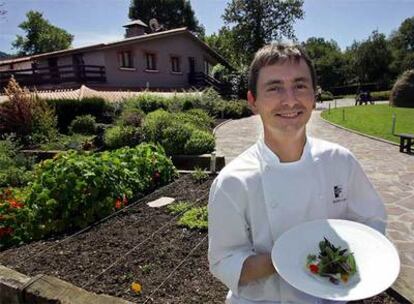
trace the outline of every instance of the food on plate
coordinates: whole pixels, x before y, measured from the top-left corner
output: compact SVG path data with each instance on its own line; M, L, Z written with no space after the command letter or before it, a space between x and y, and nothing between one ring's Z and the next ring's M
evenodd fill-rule
M349 280L357 271L356 263L353 254L347 249L343 249L340 247L336 247L324 237L323 241L319 242L319 249L320 251L318 255L310 254L307 257L306 268L311 274L329 279L330 282L336 285L343 283L348 283Z

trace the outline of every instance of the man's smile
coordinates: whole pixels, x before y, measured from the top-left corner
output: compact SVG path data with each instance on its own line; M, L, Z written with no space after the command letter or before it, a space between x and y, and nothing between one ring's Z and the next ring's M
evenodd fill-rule
M297 111L293 112L279 113L276 113L276 116L284 118L286 118L290 119L295 118L303 114L303 111Z

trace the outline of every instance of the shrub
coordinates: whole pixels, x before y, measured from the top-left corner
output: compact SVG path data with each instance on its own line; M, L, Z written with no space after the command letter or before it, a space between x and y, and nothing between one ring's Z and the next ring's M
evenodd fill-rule
M207 207L194 207L184 213L182 217L181 217L179 221L179 225L187 227L190 229L194 229L207 230L208 228L208 214Z
M334 97L332 93L328 91L323 91L321 95L321 101L326 101L335 99L334 98Z
M146 141L159 142L163 139L162 131L169 126L173 118L172 114L160 109L156 111L149 113L146 117L144 124L144 136Z
M391 92L392 91L379 91L377 92L372 92L371 95L371 100L374 101L379 101L390 100Z
M202 130L209 131L211 131L214 124L214 120L203 110L199 109L194 109L186 112L177 113L173 115L173 119L179 121L183 123L189 124L195 128Z
M85 98L81 100L73 99L59 99L47 100L48 104L54 107L57 117L58 123L58 127L61 132L66 132L69 125L74 120L76 116L86 115L90 115L95 116L98 122L112 122L115 110L114 106L107 102L102 98L94 97L92 98Z
M23 154L19 153L21 146L17 142L15 138L10 136L0 140L0 187L7 187L24 186L31 180L33 172L31 171L34 164L34 159L26 157Z
M142 127L145 116L144 112L142 110L135 108L125 108L122 112L120 117L117 122L121 125L126 126L138 127Z
M208 132L200 130L193 130L193 131L190 137L186 143L184 148L185 154L196 155L198 155L213 152L215 147L215 142L214 135Z
M87 114L89 115L83 115L75 117L75 118L70 124L69 129L69 133L75 133L87 135L95 134L96 132L96 119L94 116Z
M53 109L49 107L47 103L40 99L36 95L32 95L29 91L20 87L13 77L12 77L5 90L6 94L8 97L8 101L0 105L0 132L5 134L10 133L14 133L25 144L29 145L29 144L46 142L55 139L57 135L57 119Z
M144 93L129 99L123 104L124 108L132 108L141 109L145 114L155 111L159 109L167 110L169 106L169 99L165 97L159 95L147 93Z
M191 126L180 121L175 118L169 125L168 127L162 130L162 137L160 142L163 147L168 155L179 154L186 154L186 145L187 141L191 138L193 132L195 132Z
M401 75L396 82L393 87L391 92L391 96L390 100L392 105L398 107L405 107L414 108L414 70L408 70Z
M116 127L107 128L105 131L103 140L106 147L110 149L115 149L126 146L133 147L137 145L142 142L143 138L143 133L141 128L136 128L129 126L114 126Z
M33 237L37 238L54 233L82 228L106 216L127 204L129 199L135 195L147 193L157 187L171 182L176 175L176 171L170 159L166 157L165 153L162 148L152 145L145 144L132 148L125 148L109 152L97 153L79 153L73 151L59 154L55 159L43 161L37 169L36 177L31 187L26 203L33 213Z
M222 118L239 118L246 117L252 114L252 113L248 105L247 101L241 100L237 101L228 101L224 103L224 117Z

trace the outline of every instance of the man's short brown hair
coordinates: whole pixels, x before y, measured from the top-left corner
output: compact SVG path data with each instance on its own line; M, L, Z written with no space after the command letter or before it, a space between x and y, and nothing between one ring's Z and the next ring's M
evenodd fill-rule
M249 69L248 88L252 93L255 98L257 97L257 82L260 70L264 67L278 63L282 63L287 60L290 60L295 62L299 62L301 58L304 59L310 70L312 81L313 89L316 90L316 76L314 67L312 62L310 58L304 49L300 46L295 44L279 43L267 45L257 51Z

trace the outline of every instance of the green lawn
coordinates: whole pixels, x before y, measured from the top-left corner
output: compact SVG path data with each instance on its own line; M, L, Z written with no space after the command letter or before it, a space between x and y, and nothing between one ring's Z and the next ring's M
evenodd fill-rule
M391 107L387 104L383 104L379 105L355 106L350 107L331 109L329 114L327 109L321 115L323 118L334 123L360 132L378 137L395 142L399 143L399 137L393 136L391 132L392 126L392 114L396 113L396 122L395 133L414 133L414 109L410 108L399 108ZM345 120L343 120L343 109L345 112Z

